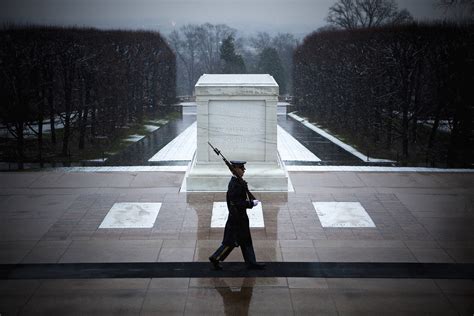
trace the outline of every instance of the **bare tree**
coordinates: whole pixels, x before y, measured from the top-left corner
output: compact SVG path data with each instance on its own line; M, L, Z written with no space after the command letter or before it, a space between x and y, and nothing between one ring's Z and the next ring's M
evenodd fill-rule
M272 39L270 35L268 33L264 32L258 32L256 36L250 38L250 42L251 46L255 49L256 53L259 54L266 48L271 47L272 43Z
M18 164L18 169L24 169L25 153L25 131L30 123L36 119L35 110L38 100L35 88L37 81L38 65L31 56L36 56L35 48L38 42L32 41L20 31L15 33L15 35L19 34L20 39L15 41L10 34L2 34L1 38L2 44L2 49L0 52L0 93L1 97L0 110L0 121L14 138L17 145L13 148L7 148L15 154Z
M173 49L178 58L177 61L177 79L178 89L183 93L191 94L195 83L200 75L204 73L218 73L222 70L221 63L220 49L223 41L230 36L235 38L236 30L224 24L214 25L206 22L205 24L197 25L192 24L183 26L178 30L173 31L168 37L169 44ZM235 47L238 52L241 46L240 39L236 39Z
M438 0L437 5L440 8L444 11L444 15L447 17L451 16L455 20L459 22L468 21L473 21L474 17L474 0Z
M235 37L236 30L231 28L225 24L221 24L215 25L207 23L200 26L198 36L200 43L199 47L200 53L200 58L203 63L205 73L218 73L220 69L220 47L224 39L230 36Z
M326 19L330 24L346 29L354 29L362 27L376 27L389 24L400 24L412 21L413 19L407 10L403 10L399 11L395 0L339 0L334 5L330 7L328 15Z
M276 49L281 60L284 71L287 78L286 83L286 87L283 87L282 91L289 93L292 93L293 89L293 79L292 75L293 71L293 54L295 49L299 43L295 36L289 33L278 33L272 40L273 47Z
M185 78L186 84L186 90L192 91L198 75L199 75L199 64L198 66L199 58L198 54L199 52L199 39L198 35L199 29L198 25L189 24L180 28L179 32L175 30L169 36L169 42L179 59L179 64L183 67L186 74Z
M272 48L276 50L279 58L283 67L284 75L289 80L284 80L284 86L281 87L280 92L283 93L292 91L293 56L294 49L298 46L298 41L295 36L289 33L279 33L273 37L265 32L260 32L255 36L250 38L249 43L252 53L256 56L261 56L262 52L268 48ZM261 71L258 66L259 58L252 59L254 63L253 71Z
M100 31L92 29L41 27L12 27L0 30L0 127L6 128L11 136L1 139L0 148L2 159L18 162L19 169L23 168L23 162L42 162L46 159L76 159L76 148L82 151L88 141L92 144L96 135L105 136L113 139L118 135L115 131L127 124L139 121L144 114L159 110L174 102L175 76L175 56L159 34L154 32ZM62 129L62 147L56 149L55 128ZM50 117L51 135L43 135L44 119ZM33 147L33 139L36 135L38 146ZM55 127L56 118L61 120L61 124ZM78 147L70 146L77 142Z
M297 47L295 54L295 100L297 109L324 126L349 137L356 134L361 150L374 150L407 165L422 163L455 167L471 166L474 157L472 133L473 129L472 86L473 65L472 54L473 25L458 25L442 23L433 25L386 26L376 29L316 32L306 38L303 44ZM438 130L441 125L449 124L449 129Z

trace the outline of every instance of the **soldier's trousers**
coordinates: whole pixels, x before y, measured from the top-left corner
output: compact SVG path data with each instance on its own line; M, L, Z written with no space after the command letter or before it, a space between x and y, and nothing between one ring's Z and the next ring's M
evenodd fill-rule
M247 264L255 264L256 262L256 258L255 253L253 247L253 245L240 245L240 246L242 253L244 259ZM235 247L233 246L221 245L215 252L211 257L219 261L224 261L227 257L232 251Z

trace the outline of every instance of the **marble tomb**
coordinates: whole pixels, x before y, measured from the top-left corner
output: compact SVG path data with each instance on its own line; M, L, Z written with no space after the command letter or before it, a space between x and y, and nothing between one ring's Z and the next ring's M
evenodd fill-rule
M187 191L226 191L229 179L231 175L221 158L216 155L208 144L210 142L223 153L228 160L247 160L247 170L244 178L248 181L250 189L256 191L288 191L288 175L278 154L277 145L277 107L279 88L273 77L267 74L203 74L195 85L195 94L197 106L197 147L195 156L186 175L186 183Z

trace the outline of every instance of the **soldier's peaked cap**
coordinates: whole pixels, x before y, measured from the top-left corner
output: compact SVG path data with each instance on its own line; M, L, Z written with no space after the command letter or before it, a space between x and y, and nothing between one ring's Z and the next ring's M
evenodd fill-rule
M244 167L244 166L246 163L246 161L240 161L234 160L229 162L231 163L231 164L236 167Z

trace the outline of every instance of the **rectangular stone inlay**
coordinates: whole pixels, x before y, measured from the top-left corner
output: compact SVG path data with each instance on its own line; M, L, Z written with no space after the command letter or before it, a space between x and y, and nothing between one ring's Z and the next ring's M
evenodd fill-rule
M152 228L154 224L162 204L163 203L115 203L106 216L99 227L100 228Z
M313 205L323 227L376 227L374 223L368 214L359 202L313 202Z
M224 227L228 217L228 211L226 202L214 202L213 206L211 222L211 227L215 228ZM257 206L247 210L247 215L248 213L250 227L259 228L264 228L264 221L263 216L262 205L260 202Z

